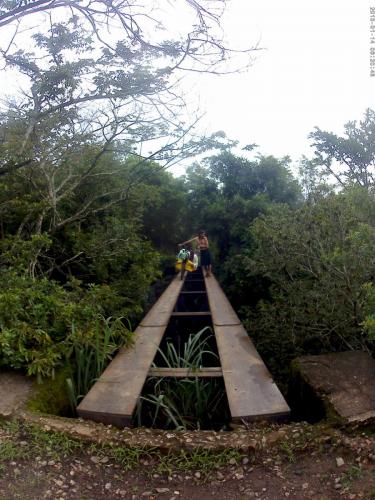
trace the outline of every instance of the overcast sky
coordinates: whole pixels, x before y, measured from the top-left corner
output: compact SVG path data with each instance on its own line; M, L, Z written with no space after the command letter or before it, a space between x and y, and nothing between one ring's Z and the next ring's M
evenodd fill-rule
M265 49L256 53L256 59L248 72L228 76L200 75L194 74L186 78L185 88L200 101L200 112L207 112L200 125L200 130L210 133L222 129L230 138L239 140L242 145L257 142L261 154L280 156L290 155L295 163L302 155L313 156L307 136L315 126L341 134L345 123L350 120L361 119L366 108L371 107L375 109L375 77L370 78L370 6L375 7L375 0L316 0L312 1L290 0L227 0L228 6L221 22L228 44L234 47L248 47L258 44ZM2 87L3 93L18 84L8 75L9 84L3 78ZM172 170L176 175L183 173L186 162ZM170 25L178 28L179 19L172 18ZM178 4L171 3L180 17Z
M229 76L218 76L196 77L195 92L200 95L201 102L207 113L202 123L209 131L223 130L232 138L240 140L243 145L254 142L260 145L260 153L278 156L290 155L295 162L303 155L313 155L307 137L316 125L325 130L341 133L347 121L361 118L367 107L375 108L375 77L370 78L370 5L375 6L375 1L329 0L302 1L298 0L230 0L223 22L226 37L232 44L246 46L253 45L258 39L265 50L257 53L257 59L247 73Z

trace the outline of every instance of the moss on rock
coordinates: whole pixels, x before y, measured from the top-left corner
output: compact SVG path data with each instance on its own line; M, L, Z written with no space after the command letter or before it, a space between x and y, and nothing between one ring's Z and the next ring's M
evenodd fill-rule
M27 408L31 411L47 414L62 415L67 415L71 412L67 389L66 379L70 377L71 373L69 367L64 367L57 372L53 378L44 379L41 383L35 383L34 394L27 404Z

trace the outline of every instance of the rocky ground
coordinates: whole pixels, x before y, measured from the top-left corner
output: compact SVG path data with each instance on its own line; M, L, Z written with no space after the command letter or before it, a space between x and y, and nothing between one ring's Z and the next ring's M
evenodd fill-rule
M330 499L361 499L375 500L375 436L370 429L353 431L335 430L323 425L312 426L304 423L253 429L253 435L258 434L260 445L245 452L233 449L211 450L197 449L162 453L146 446L128 446L115 441L104 443L86 442L32 423L13 422L3 423L0 428L0 498L5 500L14 499L132 499L174 499L185 498L190 500L217 499Z

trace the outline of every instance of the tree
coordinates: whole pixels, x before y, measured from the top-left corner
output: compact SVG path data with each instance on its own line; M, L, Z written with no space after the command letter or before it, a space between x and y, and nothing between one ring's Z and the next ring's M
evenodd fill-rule
M375 111L367 108L363 120L358 123L355 121L350 121L344 126L345 134L341 137L331 132L323 131L318 127L308 136L314 141L312 145L315 147L315 156L314 161L315 167L319 173L326 177L333 178L336 182L338 186L342 188L346 186L357 185L369 189L375 185Z
M243 257L244 271L249 276L261 276L269 282L268 295L258 303L257 309L246 308L252 333L259 349L277 373L287 369L292 358L299 355L353 349L371 349L371 340L364 330L363 325L374 304L375 249L374 198L362 187L341 193L325 195L313 203L307 203L296 209L285 206L273 207L268 214L255 219L251 229L254 250Z
M193 223L196 230L202 226L208 233L214 256L215 272L219 274L221 281L234 304L239 307L259 298L257 289L262 288L262 284L249 279L243 268L243 259L250 247L248 229L252 221L261 214L267 212L272 203L281 202L297 205L301 199L300 186L289 171L289 158L278 159L259 155L256 159L252 160L237 156L226 149L219 154L206 159L202 165L196 164L187 170L186 180L188 193L190 219ZM185 234L186 238L190 236L193 230L190 225ZM251 150L252 144L246 149Z
M226 0L178 0L174 11L171 4L166 0L160 0L150 8L149 4L139 0L130 1L126 0L48 0L8 0L3 2L0 8L0 29L11 25L16 27L9 43L12 44L22 21L34 19L36 14L50 16L56 11L66 17L71 15L81 20L100 44L110 50L116 50L116 44L112 42L116 37L123 41L127 41L134 48L162 54L167 62L165 66L170 71L177 69L184 71L189 70L216 73L221 73L245 68L249 63L249 57L257 47L241 50L231 49L225 45L220 27L220 21L226 6ZM168 11L172 11L172 18L179 16L182 33L177 40L165 39L157 36L164 28ZM234 68L227 65L229 56L245 56L245 61L238 66L238 59Z
M271 156L266 156L259 155L256 160L251 161L243 157L236 156L229 152L224 152L209 159L210 176L221 186L221 191L223 195L229 198L239 195L246 199L248 199L256 195L263 194L273 201L278 202L294 203L299 199L300 193L300 189L297 182L293 177L289 169L290 161L289 157L278 159Z
M142 311L150 284L159 276L159 254L147 237L156 245L171 246L174 235L168 235L168 228L178 234L184 199L183 183L164 173L164 169L183 158L217 147L224 148L228 140L220 133L203 139L193 132L199 114L187 109L177 81L186 71L219 73L231 71L226 60L230 53L217 35L220 12L213 10L225 2L183 1L197 17L189 17L185 34L166 40L157 33L163 23L150 18L149 3L121 1L98 1L33 0L1 2L0 25L2 36L0 55L4 70L21 77L22 90L3 100L0 109L0 274L9 287L2 296L3 306L0 312L0 344L2 361L16 367L27 366L32 373L51 374L56 366L64 362L72 337L78 338L78 346L94 342L95 332L103 333L103 317L135 319ZM162 221L160 233L154 230L158 214ZM43 14L43 21L37 29L32 23L40 24L36 13ZM19 343L18 329L24 333ZM14 308L7 307L13 298Z

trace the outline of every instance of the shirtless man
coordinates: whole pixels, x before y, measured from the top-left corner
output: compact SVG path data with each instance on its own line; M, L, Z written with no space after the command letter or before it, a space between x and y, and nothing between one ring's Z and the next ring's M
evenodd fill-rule
M197 243L197 246L200 251L201 259L201 265L206 274L205 273L206 278L211 276L211 257L209 249L209 244L208 239L204 231L200 230L197 236L189 240L179 244L180 247L185 245L194 241Z

